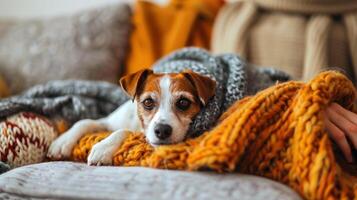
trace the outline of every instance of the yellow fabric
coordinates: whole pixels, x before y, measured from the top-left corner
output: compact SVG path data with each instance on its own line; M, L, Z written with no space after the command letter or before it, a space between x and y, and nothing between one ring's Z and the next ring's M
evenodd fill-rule
M236 103L223 114L216 127L197 138L191 139L179 144L164 146L154 149L146 142L143 134L137 133L130 134L116 153L113 160L115 165L132 166L143 166L169 169L196 170L209 168L219 172L230 172L236 170L243 173L249 173L264 176L285 183L297 191L306 199L357 199L357 192L354 188L356 182L350 179L346 171L342 171L336 161L331 142L324 128L322 110L332 102L336 102L348 109L353 109L356 93L354 86L344 75L333 71L328 71L320 74L307 84L294 81L275 85L263 91L252 97L248 97ZM73 151L73 160L85 161L92 145L106 137L109 133L102 132L87 135L83 137Z
M176 49L187 46L196 46L208 49L209 47L213 22L216 14L223 3L223 0L172 0L165 6L161 6L148 1L139 1L135 4L133 19L133 31L131 35L129 55L127 56L125 74L129 74L145 68L149 68L156 60Z
M52 119L52 121L57 130L59 134L61 134L68 130L70 126L69 125L67 121L63 119L59 118L54 118L56 119Z
M10 95L10 90L9 92L8 86L2 76L0 74L0 98L2 97L6 97Z

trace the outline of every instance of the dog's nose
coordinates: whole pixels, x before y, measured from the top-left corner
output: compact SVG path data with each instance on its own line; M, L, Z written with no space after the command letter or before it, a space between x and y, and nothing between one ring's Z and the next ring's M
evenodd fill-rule
M171 136L172 131L172 127L170 125L164 124L159 124L155 127L154 132L155 130L155 135L161 140L167 139L167 138Z

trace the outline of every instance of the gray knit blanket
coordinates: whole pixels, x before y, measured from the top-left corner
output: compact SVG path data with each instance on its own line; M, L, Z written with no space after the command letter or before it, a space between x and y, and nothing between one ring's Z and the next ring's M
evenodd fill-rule
M199 48L189 47L191 48L184 48L169 55L158 61L153 67L155 72L179 72L188 69L211 78L217 82L216 91L215 95L201 111L196 117L191 124L189 132L189 136L196 136L200 134L204 131L212 128L219 117L230 105L248 95L252 95L258 91L266 88L278 82L283 82L290 79L289 75L281 71L270 68L266 68L256 67L247 63L236 54L224 54L215 56L210 54L209 52Z
M34 86L20 95L0 100L0 118L4 118L22 111L29 111L44 115L53 118L59 117L59 118L67 120L69 123L73 123L79 120L88 118L91 119L95 119L106 116L109 114L122 104L129 99L128 98L118 85L100 81L67 80L61 81L52 81L45 84Z
M186 69L190 69L196 72L210 77L217 82L216 94L200 112L195 118L190 126L189 135L195 136L212 127L220 116L231 104L247 95L252 94L273 84L279 81L281 82L289 79L288 75L280 71L269 68L257 68L248 64L238 56L233 54L226 54L215 56L202 49L196 48L183 48L165 57L152 66L155 72L179 72ZM53 81L46 84L36 86L28 90L20 95L5 99L0 101L0 117L3 118L22 111L31 111L51 117L60 117L72 123L85 118L96 119L108 115L128 99L122 90L116 85L104 82L92 81L66 80L68 81Z

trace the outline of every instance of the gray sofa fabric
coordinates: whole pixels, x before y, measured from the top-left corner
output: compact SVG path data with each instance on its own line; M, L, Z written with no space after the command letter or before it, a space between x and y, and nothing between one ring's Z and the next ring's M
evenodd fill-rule
M300 197L292 190L286 186L267 179L249 175L237 174L219 174L211 172L193 172L164 170L136 167L100 167L88 166L82 163L64 162L50 162L20 167L5 173L0 176L0 199L83 199L90 200L113 199L153 199L157 200L164 199L223 199L227 200L232 199L249 199L276 200L280 199L287 200L300 199Z
M127 51L131 28L131 20L132 12L130 7L125 3L119 3L103 7L99 7L92 10L85 10L74 15L70 15L48 19L34 19L14 21L9 21L0 20L0 74L3 75L7 83L12 94L17 94L32 86L52 80L80 79L87 80L105 80L113 83L117 83L119 75L123 71L122 67Z

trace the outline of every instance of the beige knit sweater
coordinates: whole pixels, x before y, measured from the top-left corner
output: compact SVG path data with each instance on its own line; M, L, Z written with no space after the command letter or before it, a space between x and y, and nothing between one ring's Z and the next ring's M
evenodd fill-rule
M214 27L212 42L212 52L217 53L234 52L238 53L252 63L267 66L274 66L289 73L296 79L308 80L319 72L328 68L341 68L353 79L357 80L357 0L239 0L230 0L221 10L217 17Z

